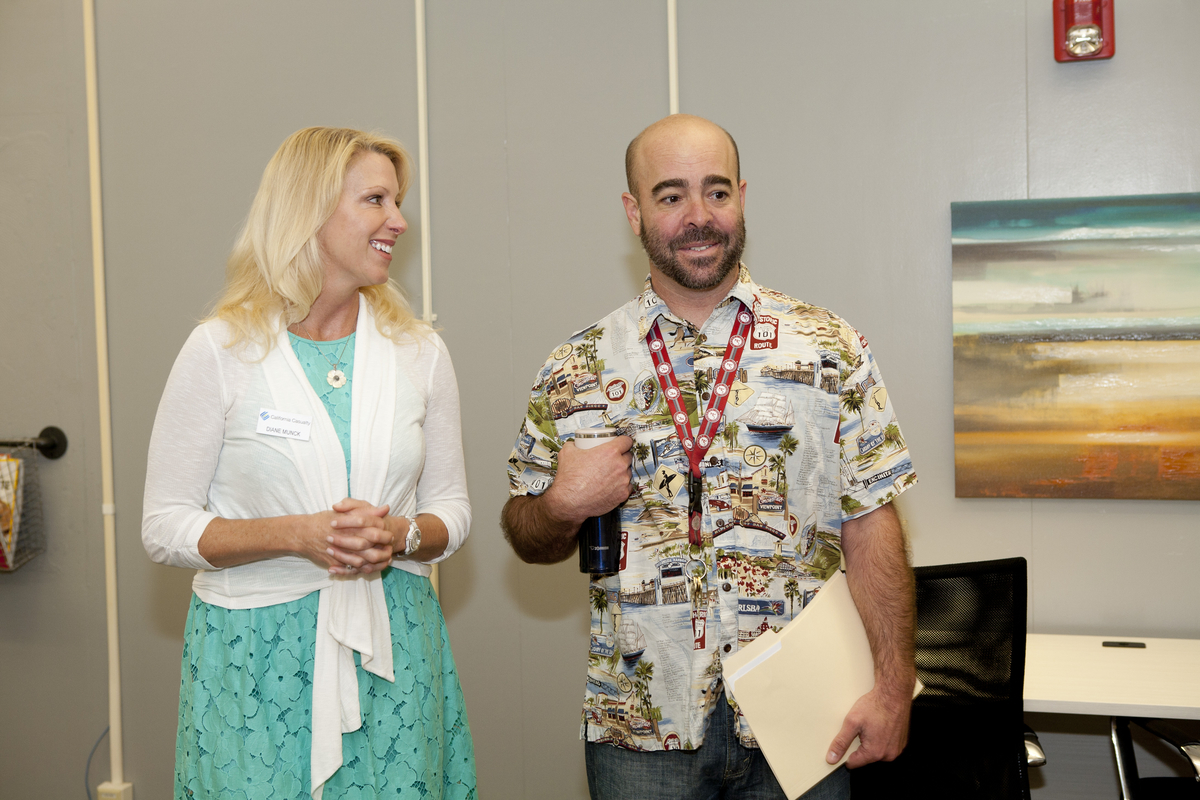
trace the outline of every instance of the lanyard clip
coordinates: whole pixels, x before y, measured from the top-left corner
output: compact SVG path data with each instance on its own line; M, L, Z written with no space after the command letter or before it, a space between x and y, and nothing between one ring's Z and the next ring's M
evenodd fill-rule
M687 482L688 496L688 508L689 516L702 514L703 484L703 478L695 474L689 470Z

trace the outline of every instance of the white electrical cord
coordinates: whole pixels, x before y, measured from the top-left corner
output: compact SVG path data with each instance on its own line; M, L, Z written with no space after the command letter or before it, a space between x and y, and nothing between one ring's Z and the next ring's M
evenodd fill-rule
M104 525L104 551L107 623L109 695L111 784L124 784L120 657L117 594L112 432L107 331L107 316L99 139L95 12L94 0L83 0L88 149L98 385L99 400L102 488L102 514Z
M678 44L678 25L677 0L667 0L668 28L668 72L669 94L669 114L679 114Z
M423 320L431 324L437 319L432 309L432 273L428 154L428 126L427 67L424 0L414 0L415 17L418 115L418 173L422 239L422 286ZM436 596L439 589L439 571L437 565L432 565L430 580Z

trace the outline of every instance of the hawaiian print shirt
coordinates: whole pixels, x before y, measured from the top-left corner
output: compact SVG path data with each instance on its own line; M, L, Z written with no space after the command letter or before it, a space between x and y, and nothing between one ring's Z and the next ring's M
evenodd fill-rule
M841 562L841 523L888 503L917 479L880 373L864 338L837 315L756 285L743 265L737 283L699 331L672 313L647 282L643 294L558 347L539 372L509 466L511 495L542 494L554 479L557 453L579 428L609 425L633 437L634 495L621 507L622 545L619 574L592 577L590 654L580 737L646 751L699 748L712 698L719 696L722 660L768 629L779 630L809 602ZM755 314L750 336L728 396L722 426L703 460L702 546L688 540L688 463L654 371L645 336L656 318L696 432L741 304ZM744 718L739 716L739 737L748 747L756 744Z

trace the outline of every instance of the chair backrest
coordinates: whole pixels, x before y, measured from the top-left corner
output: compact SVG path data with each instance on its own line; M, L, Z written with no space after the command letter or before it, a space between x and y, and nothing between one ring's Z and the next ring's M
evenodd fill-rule
M1021 713L1024 674L1027 595L1026 561L1022 557L1001 560L919 567L915 568L917 612L916 635L916 657L918 676L925 685L921 699L973 704L981 700L1009 704L1016 715Z
M899 759L889 764L871 765L852 772L854 797L903 797L972 799L1029 797L1023 737L1023 694L1027 593L1026 560L1019 558L915 568L917 613L916 632L916 671L925 688L914 702L908 747Z

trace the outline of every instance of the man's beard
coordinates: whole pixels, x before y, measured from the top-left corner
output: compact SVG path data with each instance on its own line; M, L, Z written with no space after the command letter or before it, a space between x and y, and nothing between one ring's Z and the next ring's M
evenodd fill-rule
M701 229L690 229L668 242L646 224L641 225L640 239L650 260L664 275L685 288L695 290L707 290L717 287L739 265L745 244L745 231L744 216L739 214L738 220L732 235L708 225ZM715 240L721 244L724 255L718 264L715 255L706 259L696 258L692 268L684 267L677 255L678 249Z

